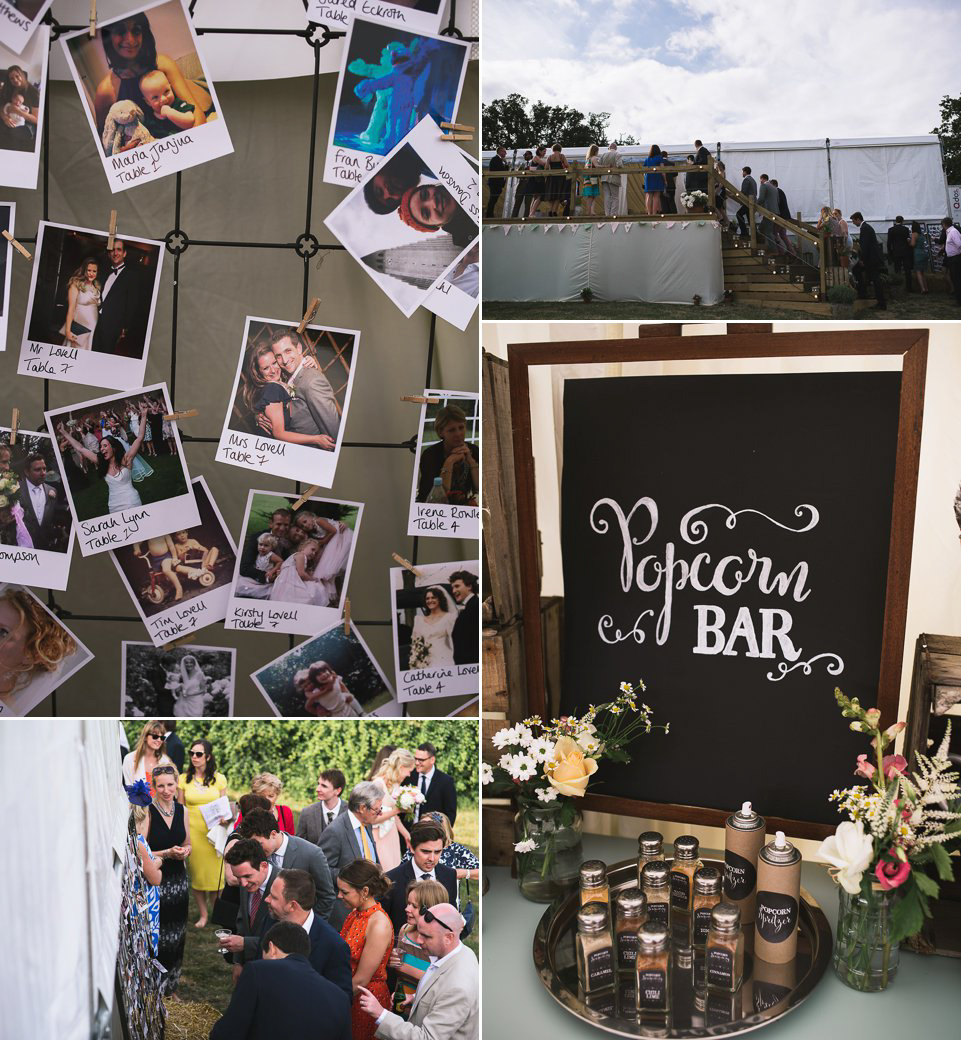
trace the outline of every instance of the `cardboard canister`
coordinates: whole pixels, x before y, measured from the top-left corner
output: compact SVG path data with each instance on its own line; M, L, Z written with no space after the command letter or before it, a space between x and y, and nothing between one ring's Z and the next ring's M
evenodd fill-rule
M741 915L742 925L752 924L755 919L758 856L765 840L766 824L764 818L754 812L750 802L745 802L739 811L730 815L725 823L725 861L723 887L725 901L738 905Z
M796 953L799 911L801 854L786 838L783 831L778 831L775 840L762 847L758 860L758 868L754 951L755 957L773 964L784 964L793 960Z

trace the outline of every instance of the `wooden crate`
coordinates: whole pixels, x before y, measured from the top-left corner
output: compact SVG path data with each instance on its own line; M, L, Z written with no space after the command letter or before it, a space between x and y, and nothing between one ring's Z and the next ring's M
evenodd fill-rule
M511 866L513 859L513 847L514 839L513 824L514 810L505 799L485 799L482 803L482 820L483 864L487 866Z

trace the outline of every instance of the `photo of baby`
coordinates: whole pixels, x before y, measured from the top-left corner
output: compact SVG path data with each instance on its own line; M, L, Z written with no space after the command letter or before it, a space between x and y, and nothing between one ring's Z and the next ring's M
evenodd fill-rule
M45 90L50 30L45 26L39 28L23 46L11 50L0 30L0 185L36 189L42 134ZM0 14L0 29L6 23Z

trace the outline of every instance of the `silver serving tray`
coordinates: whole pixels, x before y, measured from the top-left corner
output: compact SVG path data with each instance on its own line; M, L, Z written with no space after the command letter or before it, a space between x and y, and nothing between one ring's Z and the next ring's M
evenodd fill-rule
M639 1018L633 1007L633 974L621 975L616 986L586 998L579 990L574 942L579 895L577 891L549 909L540 920L534 937L533 954L538 976L552 997L566 1010L594 1027L625 1037L693 1038L737 1035L765 1026L796 1008L811 994L832 957L832 933L825 915L811 895L802 888L799 912L799 932L796 958L786 965L773 965L753 958L753 925L743 929L745 936L744 980L736 995L707 991L703 985L703 951L692 951L691 964L686 967L682 943L675 938L672 948L671 1003L669 1015ZM609 867L608 878L612 892L636 886L636 860L631 860ZM703 860L708 863L723 870L723 862Z

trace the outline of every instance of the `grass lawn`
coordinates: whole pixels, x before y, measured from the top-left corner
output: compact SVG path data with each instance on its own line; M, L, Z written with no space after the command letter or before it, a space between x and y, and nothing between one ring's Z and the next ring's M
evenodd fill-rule
M210 1005L222 1012L227 1006L233 989L230 967L216 951L217 945L213 926L209 924L203 929L195 929L194 924L198 917L195 901L191 895L182 977L177 994L182 1001ZM466 846L479 858L479 809L476 803L463 802L459 804L454 839ZM478 938L480 930L479 883L471 882L471 896L475 910L475 925L465 944L478 954ZM295 828L301 807L294 807Z
M186 494L187 489L179 456L162 455L151 459L145 459L154 470L152 475L133 485L144 505ZM91 482L86 486L79 486L79 479L70 485L78 520L87 520L106 515L108 511L108 487L105 479L91 474L88 478Z

